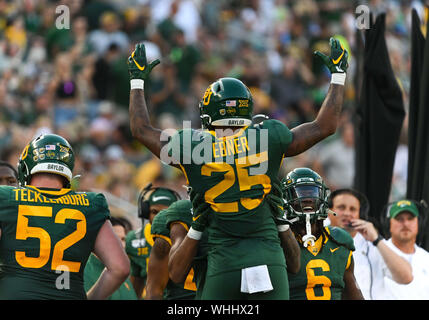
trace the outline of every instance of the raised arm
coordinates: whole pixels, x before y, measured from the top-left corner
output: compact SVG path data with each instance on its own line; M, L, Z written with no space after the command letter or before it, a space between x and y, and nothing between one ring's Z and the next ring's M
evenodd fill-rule
M157 59L149 64L147 62L144 44L137 44L135 50L128 59L128 67L130 78L130 96L129 105L130 127L132 135L135 138L148 148L151 152L159 158L162 145L161 136L161 130L156 128L152 127L149 114L147 109L144 92L144 82L148 77L151 71L156 65L161 62Z
M346 71L348 67L348 53L337 39L331 38L330 40L331 52L330 57L326 56L318 51L314 53L329 69L332 75L331 82L327 95L315 120L311 122L302 124L292 129L293 139L284 155L288 157L297 155L307 150L314 145L325 138L335 133L341 112L344 96L344 86L346 75Z

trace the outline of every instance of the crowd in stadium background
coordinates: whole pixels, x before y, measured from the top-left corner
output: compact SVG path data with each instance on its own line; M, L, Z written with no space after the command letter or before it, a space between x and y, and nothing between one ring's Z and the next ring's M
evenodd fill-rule
M127 58L137 42L145 41L149 61L159 57L161 64L153 72L146 86L148 105L154 124L161 128L183 128L183 120L191 120L193 127L200 127L197 105L209 83L220 77L230 76L239 78L250 87L255 103L255 114L262 113L284 122L290 128L314 118L325 96L330 80L330 73L314 62L313 53L316 49L327 53L329 36L338 35L345 44L352 59L355 47L355 10L360 1L334 0L256 0L250 1L228 0L96 0L92 1L74 0L55 1L41 0L26 0L12 1L0 0L0 158L15 165L25 144L40 132L58 133L73 145L77 157L75 173L81 175L78 188L82 190L100 190L106 194L113 215L135 216L138 193L149 181L171 187L184 195L187 191L182 187L186 182L180 170L164 165L130 135L128 113L129 85L127 67ZM351 119L356 103L354 83L355 65L350 64L342 120L336 134L304 153L284 162L284 173L296 167L310 167L320 173L332 189L353 186L354 166L353 125ZM393 69L403 93L404 104L407 111L410 71L410 41L411 9L416 8L423 22L425 14L423 1L376 1L365 2L374 14L386 11L386 39ZM405 197L407 166L407 122L405 118L403 133L397 153L391 196L391 201ZM58 29L56 7L66 5L70 11L70 28Z

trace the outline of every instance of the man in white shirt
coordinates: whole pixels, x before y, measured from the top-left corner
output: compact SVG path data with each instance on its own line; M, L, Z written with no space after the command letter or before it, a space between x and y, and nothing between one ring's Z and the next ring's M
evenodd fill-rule
M412 269L410 263L396 253L390 248L371 222L367 221L368 217L369 205L367 198L359 192L348 188L338 189L331 193L329 200L329 207L336 215L330 213L329 217L331 225L340 227L348 231L353 238L356 250L353 254L353 258L355 263L355 277L358 284L365 299L370 300L379 300L388 299L389 294L386 287L384 279L388 278L397 283L404 284L408 284L413 280Z
M389 293L388 299L409 300L429 300L429 252L418 246L416 242L418 231L419 210L417 206L413 201L407 200L402 200L394 203L388 212L389 224L389 230L392 237L387 241L387 245L399 255L407 260L412 265L413 281L405 286L397 283L388 278L384 279L386 288Z

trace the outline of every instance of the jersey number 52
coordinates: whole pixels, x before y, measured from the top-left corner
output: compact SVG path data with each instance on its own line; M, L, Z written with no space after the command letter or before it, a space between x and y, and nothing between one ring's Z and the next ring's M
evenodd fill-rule
M28 257L24 251L15 251L15 257L18 264L25 268L41 268L46 265L49 261L51 249L51 237L47 231L40 227L33 227L28 225L28 220L27 216L44 217L52 217L53 212L52 207L42 206L35 206L19 205L18 212L16 235L16 240L25 240L28 238L36 238L40 240L40 249L39 256L35 257ZM56 270L74 272L79 272L81 262L68 261L63 259L64 251L76 243L84 237L86 233L86 219L84 215L81 211L74 209L64 208L57 213L55 217L54 223L64 224L67 219L77 220L76 230L67 236L57 242L54 246L52 256L51 269Z

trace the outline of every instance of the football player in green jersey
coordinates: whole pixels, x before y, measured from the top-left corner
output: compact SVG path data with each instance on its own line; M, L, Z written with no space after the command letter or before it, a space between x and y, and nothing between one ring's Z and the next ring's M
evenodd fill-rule
M193 273L193 281L196 286L195 300L201 299L201 295L204 284L207 268L207 253L209 249L207 242L207 232L203 233L201 240L197 242L193 248L185 248L184 253L177 252L181 242L185 240L188 231L191 226L193 215L197 216L208 208L209 205L192 197L197 203L195 211L190 200L182 200L181 210L176 210L167 216L166 223L170 231L171 247L169 254L168 265L168 273L171 280L176 283L182 283L188 279L189 275Z
M149 260L148 283L151 277L156 277L158 283L153 283L156 287L158 294L157 298L168 300L189 299L195 299L196 284L194 281L194 269L190 269L188 273L184 279L178 283L171 281L169 277L168 262L169 254L172 243L170 233L171 223L187 217L191 214L191 202L188 200L178 200L171 205L166 209L161 211L155 218L152 224L151 231L155 243Z
M129 275L129 260L109 221L110 213L104 195L88 192L76 192L70 189L74 164L74 154L71 146L64 138L53 134L45 134L34 139L24 149L18 162L18 175L20 187L0 186L0 225L1 229L0 252L3 274L0 280L0 299L104 299L111 295ZM97 255L106 267L92 288L86 295L83 284L83 270L91 252Z
M193 218L206 215L205 211L209 210L210 205L201 200L201 195L197 194L191 192L190 196L193 200L195 209L193 209L190 201L188 202L189 210L182 210L180 215L176 214L169 215L167 219L167 225L169 225L171 240L171 247L168 264L170 279L176 283L182 283L192 268L194 271L194 279L196 284L197 290L195 299L200 299L204 285L207 268L207 255L209 248L207 231L203 232L201 240L197 241L187 237L187 233L192 224ZM300 268L300 250L296 240L287 222L283 219L275 219L278 225L279 236L287 264L288 272L297 273ZM272 204L278 206L272 210L283 210L283 202L281 194L276 195L270 194L267 196L273 199ZM282 192L279 188L277 191ZM183 241L185 244L181 245ZM225 291L227 289L225 284Z
M154 242L151 233L151 225L156 215L162 210L168 208L168 206L179 199L180 197L175 191L168 188L160 187L153 187L151 182L139 193L138 204L138 215L142 220L142 228L130 231L126 237L126 250L131 262L131 281L138 297L141 299L151 299L154 294L153 285L147 295L147 288L148 264L149 258Z
M252 123L253 99L250 91L240 80L233 78L220 78L208 87L199 106L203 130L184 129L172 135L153 127L147 110L144 93L144 82L159 61L147 62L144 44L138 44L128 60L131 87L129 107L131 131L134 137L144 144L152 153L168 164L181 168L194 192L204 195L204 201L211 206L206 213L195 217L186 237L199 241L205 228L209 229L208 243L210 250L207 259L207 274L201 299L289 299L289 291L285 261L274 217L279 213L273 209L267 197L272 191L274 185L279 184L278 173L283 158L299 154L336 131L343 100L348 54L338 40L332 38L330 42L331 52L329 57L317 52L316 54L332 73L331 83L327 95L315 120L290 130L278 120L265 120L259 124ZM230 290L223 290L226 282Z
M285 204L287 219L292 225L292 229L301 247L301 270L296 274L289 274L290 300L319 300L364 299L354 277L354 265L352 253L355 250L353 240L347 232L340 228L328 226L324 228L323 221L328 217L328 201L329 191L319 174L308 168L296 168L287 174L282 183L284 188Z

